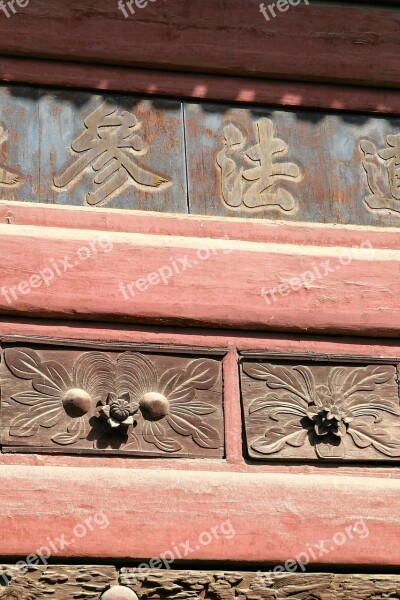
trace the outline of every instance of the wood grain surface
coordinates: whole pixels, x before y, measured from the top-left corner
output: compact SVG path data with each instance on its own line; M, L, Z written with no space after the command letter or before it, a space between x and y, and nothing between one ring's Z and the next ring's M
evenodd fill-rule
M222 5L211 0L195 0L188 5L186 0L159 0L146 5L127 18L114 2L106 0L87 0L84 5L78 0L56 0L50 5L44 0L36 0L8 18L3 14L0 23L0 53L9 56L25 56L179 70L224 73L228 74L301 80L316 80L396 87L400 86L400 78L397 61L399 40L398 33L400 14L395 10L383 10L376 7L365 7L310 5L301 4L294 6L267 22L260 12L258 0L224 0Z
M397 337L399 332L398 277L400 258L398 250L375 248L367 230L363 231L364 243L371 241L372 247L325 246L323 231L317 244L298 245L240 241L229 236L229 228L225 229L225 239L208 240L200 237L136 234L124 234L34 226L12 226L3 223L0 227L0 274L3 286L0 292L0 310L4 313L36 317L102 320L130 323L165 324L220 327L257 330L279 330L368 336ZM27 245L30 249L29 264L26 253ZM397 245L397 236L393 236L393 246ZM289 282L296 281L296 286L290 287Z

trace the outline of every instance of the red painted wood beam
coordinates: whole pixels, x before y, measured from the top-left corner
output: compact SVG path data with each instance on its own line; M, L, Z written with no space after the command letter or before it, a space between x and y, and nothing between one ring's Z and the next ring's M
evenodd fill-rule
M317 559L310 558L310 564L397 565L400 561L399 537L400 533L400 481L388 479L362 479L343 476L321 476L260 473L218 473L145 469L104 469L7 466L1 466L0 504L0 525L5 534L0 538L0 554L26 556L53 541L58 549L53 558L57 560L68 557L115 559L132 558L147 561L188 542L192 550L185 560L233 561L283 564L313 547ZM77 537L78 525L87 523L92 516L92 532L86 524L86 534ZM203 545L202 540L209 539L213 527L221 532L218 539ZM98 528L94 517L103 510L107 519L97 517ZM61 548L58 541L62 537L69 544ZM322 553L317 549L321 542L327 551ZM346 533L355 526L352 535Z
M333 224L297 223L282 222L263 219L247 219L232 217L226 218L222 217L159 213L129 210L125 211L115 209L80 207L47 205L22 202L0 201L0 223L11 225L30 225L38 227L104 231L111 233L128 233L132 232L145 234L218 239L225 238L233 240L304 245L358 247L369 238L374 248L400 249L400 236L397 228L372 228Z
M338 82L371 86L400 87L400 72L398 67L400 11L363 7L327 6L301 3L297 6L287 5L285 12L277 12L276 17L267 21L261 13L258 0L226 0L216 3L212 0L192 0L189 7L187 0L155 0L126 18L117 1L101 0L84 4L79 0L53 0L50 4L45 0L34 0L7 19L3 14L0 20L0 54L11 56L26 56L96 63L126 65L134 67L221 73L239 76Z
M131 68L103 65L86 64L35 59L0 57L0 82L23 84L117 92L159 97L169 97L197 101L205 100L231 103L273 105L290 108L304 108L325 109L339 111L356 111L396 115L400 114L400 94L399 90L366 88L353 86L335 85L308 82L308 83L215 75Z
M197 325L210 327L372 336L398 337L400 333L400 306L398 302L400 291L400 253L396 237L384 241L384 233L376 233L378 245L374 245L374 232L364 228L359 230L361 244L366 244L370 247L349 249L350 244L324 245L324 232L321 228L319 243L304 240L303 246L288 241L246 241L230 234L227 223L224 240L176 235L176 221L172 220L170 234L101 232L94 230L75 230L38 226L0 225L0 309L2 313L51 318L85 319L154 324ZM343 233L339 229L338 240L343 241Z

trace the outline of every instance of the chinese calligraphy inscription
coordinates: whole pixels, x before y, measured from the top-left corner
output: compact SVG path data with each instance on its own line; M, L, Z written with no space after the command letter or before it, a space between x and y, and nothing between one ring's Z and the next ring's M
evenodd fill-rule
M3 166L0 166L0 186L7 186L5 187L17 186L23 183L23 181L19 175L11 171ZM5 128L0 123L0 147L7 141L8 137Z
M296 164L287 162L277 162L277 158L286 156L288 152L288 146L284 141L275 137L275 128L273 122L268 118L260 118L256 124L257 136L257 144L246 149L244 134L234 125L230 124L224 127L224 147L217 157L217 163L221 172L221 191L223 200L229 207L237 208L243 205L249 209L264 207L274 207L286 212L293 211L296 207L296 201L290 192L279 185L282 182L296 183L303 179L299 168Z
M147 154L142 137L138 132L141 128L141 124L133 113L125 111L120 111L114 106L105 102L84 120L86 130L74 140L71 147L76 156L75 162L65 170L63 174L54 178L55 187L61 189L66 188L81 176L89 167L93 170L95 190L87 194L86 200L89 205L98 205L104 203L119 192L126 186L132 185L149 192L154 192L164 188L170 184L167 179L140 166L136 158Z

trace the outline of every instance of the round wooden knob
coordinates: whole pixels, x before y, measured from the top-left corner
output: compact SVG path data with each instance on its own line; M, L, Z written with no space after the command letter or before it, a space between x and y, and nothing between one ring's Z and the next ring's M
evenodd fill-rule
M138 600L138 597L135 592L134 592L127 587L117 585L112 587L101 595L101 600Z

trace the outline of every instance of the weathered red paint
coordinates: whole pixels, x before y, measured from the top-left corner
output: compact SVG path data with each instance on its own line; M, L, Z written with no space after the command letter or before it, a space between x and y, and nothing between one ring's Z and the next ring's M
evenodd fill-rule
M146 234L184 237L238 240L242 241L300 245L314 244L320 246L358 247L368 239L375 249L400 249L400 241L398 230L394 228L379 229L323 224L297 223L288 223L259 219L247 220L233 217L227 218L207 216L166 214L161 213L134 211L124 212L120 210L100 208L93 209L81 207L77 209L69 206L37 205L21 202L4 202L0 203L0 223L23 226L29 225L41 227L124 233L132 232Z
M307 544L317 544L322 540L330 541L334 535L363 518L370 534L364 538L357 536L317 559L314 564L397 565L400 559L397 541L400 533L399 510L400 480L371 478L363 479L335 476L290 475L281 473L215 473L177 470L135 469L126 464L124 469L108 468L101 469L11 466L3 466L0 490L0 524L7 533L0 539L0 553L4 555L27 555L35 551L49 540L58 540L63 533L68 542L75 526L103 509L110 525L102 530L95 529L58 552L57 559L67 557L121 559L134 557L138 560L156 557L180 543L191 542L190 560L258 562L266 566L271 562L282 563L307 550ZM215 543L198 544L199 536L228 519L236 533L229 538L221 536Z
M85 62L115 64L171 70L209 72L281 79L332 81L346 83L398 87L400 83L397 57L399 46L398 30L400 14L393 10L300 4L266 22L259 10L259 3L251 0L224 0L223 5L209 0L193 0L188 10L187 0L170 0L166 3L151 3L127 19L109 0L99 0L89 9L78 0L53 0L50 6L45 0L36 0L13 16L13 27L5 17L0 22L0 53L9 56L26 56Z
M346 246L326 246L321 243L302 245L253 242L238 241L225 230L226 240L210 242L203 238L131 233L122 235L103 232L112 248L108 253L98 251L95 257L88 260L77 260L77 252L83 247L88 248L102 232L2 224L0 228L0 272L3 288L0 297L0 312L54 318L61 318L189 325L261 330L308 332L354 335L398 336L400 331L398 298L400 285L397 275L400 269L400 252L393 249L355 249L349 264L339 265L340 256L349 256ZM260 291L275 289L284 281L297 277L315 267L321 265L330 260L330 273L311 285L281 296L268 304ZM126 291L129 284L171 265L171 261L186 258L191 266L172 276L167 284L147 285L145 291ZM50 284L15 290L19 285L57 262L61 263L68 255L73 266L59 276L54 274ZM373 232L363 228L364 241L371 241ZM31 250L27 264L27 246Z
M192 73L168 72L150 69L128 69L116 66L85 64L64 62L61 69L59 63L47 60L3 57L0 60L0 81L26 84L120 92L158 97L163 96L197 100L237 102L244 104L253 104L276 105L289 108L310 108L331 109L337 111L365 111L381 114L400 115L400 94L398 90L390 89L379 89L337 85L333 86L320 83L271 80Z

